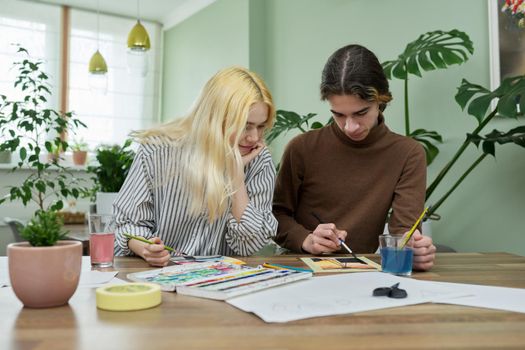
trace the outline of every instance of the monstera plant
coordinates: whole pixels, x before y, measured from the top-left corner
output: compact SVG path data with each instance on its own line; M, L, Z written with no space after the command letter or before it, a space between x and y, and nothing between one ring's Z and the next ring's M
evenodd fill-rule
M408 84L410 75L420 77L422 77L422 71L430 71L438 69L445 69L453 65L461 64L467 61L470 55L474 50L472 42L467 34L458 30L445 31L437 30L420 35L415 41L409 43L406 47L403 53L399 55L397 59L384 62L382 64L385 73L388 79L397 78L404 81L404 107L405 135L410 137L421 143L425 150L428 164L432 162L439 152L436 142L442 142L442 136L435 131L430 131L421 128L412 131L410 126L409 99L409 93Z
M318 114L313 113L309 113L306 115L302 116L295 112L282 110L276 110L276 119L274 125L271 130L267 133L266 138L267 143L270 144L280 135L294 129L299 129L301 132L305 132L309 130L321 128L324 125L318 121L312 122L311 124L311 119ZM327 124L333 122L331 117Z
M474 169L489 155L495 156L496 145L514 144L525 148L525 125L519 125L507 131L494 130L483 136L479 134L495 117L508 118L518 120L518 116L523 116L525 109L525 75L505 78L499 87L492 91L463 79L455 98L456 102L471 115L476 118L478 125L472 132L466 134L466 138L452 158L442 169L428 187L426 193L427 200L434 192L445 176L455 164L470 144L481 146L482 154L473 161L447 192L432 205L427 213L427 217L433 214ZM490 107L493 100L498 100L495 108L489 112Z

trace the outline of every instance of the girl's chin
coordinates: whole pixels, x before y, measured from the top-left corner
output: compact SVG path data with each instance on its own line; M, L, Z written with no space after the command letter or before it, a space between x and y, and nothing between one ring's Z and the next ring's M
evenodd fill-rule
M244 156L250 153L252 149L251 147L245 147L239 146L239 150L242 156Z

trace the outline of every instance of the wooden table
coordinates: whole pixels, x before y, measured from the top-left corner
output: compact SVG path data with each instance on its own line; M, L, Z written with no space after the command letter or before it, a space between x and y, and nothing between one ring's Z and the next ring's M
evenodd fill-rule
M78 289L68 306L48 309L26 309L16 300L0 300L0 349L145 349L326 349L481 349L525 348L525 314L450 305L426 304L337 316L316 318L280 324L267 324L253 314L243 312L224 302L183 296L172 293L163 293L163 303L158 307L136 312L110 312L96 309L94 289ZM442 253L437 256L436 267L430 272L413 274L414 278L425 280L472 283L477 284L525 288L525 257L502 253ZM126 273L147 269L145 262L134 258L116 258L116 265L120 278L125 278ZM252 265L265 261L302 266L295 256L278 256L271 258L254 257L244 259ZM372 259L377 261L379 257L371 255ZM318 296L326 299L329 295Z

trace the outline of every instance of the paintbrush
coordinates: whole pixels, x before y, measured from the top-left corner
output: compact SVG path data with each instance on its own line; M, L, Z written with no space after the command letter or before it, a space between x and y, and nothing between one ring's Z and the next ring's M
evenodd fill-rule
M176 250L175 249L168 246L164 246L164 249L174 253L175 255L182 256L188 259L194 259L194 257L186 254L183 252ZM135 236L127 233L123 233L124 236L130 239L134 239L144 243L150 244L154 244L154 243L144 238L139 236Z
M428 207L424 209L424 210L419 217L410 230L404 239L400 247L401 248L403 248L408 242L415 231L420 222L425 215L429 208Z
M338 239L342 246L356 259L360 261L359 259L351 249L345 243L342 239L338 237ZM312 212L311 214L318 220L320 224L324 223L324 222L316 213Z

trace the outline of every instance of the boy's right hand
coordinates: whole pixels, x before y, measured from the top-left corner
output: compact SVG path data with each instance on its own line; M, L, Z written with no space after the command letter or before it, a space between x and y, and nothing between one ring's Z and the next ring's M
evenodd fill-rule
M313 232L307 236L302 245L302 249L312 254L317 255L323 253L331 253L336 251L340 249L341 245L339 239L345 240L347 233L346 231L337 229L334 223L325 223L323 224L319 224Z

